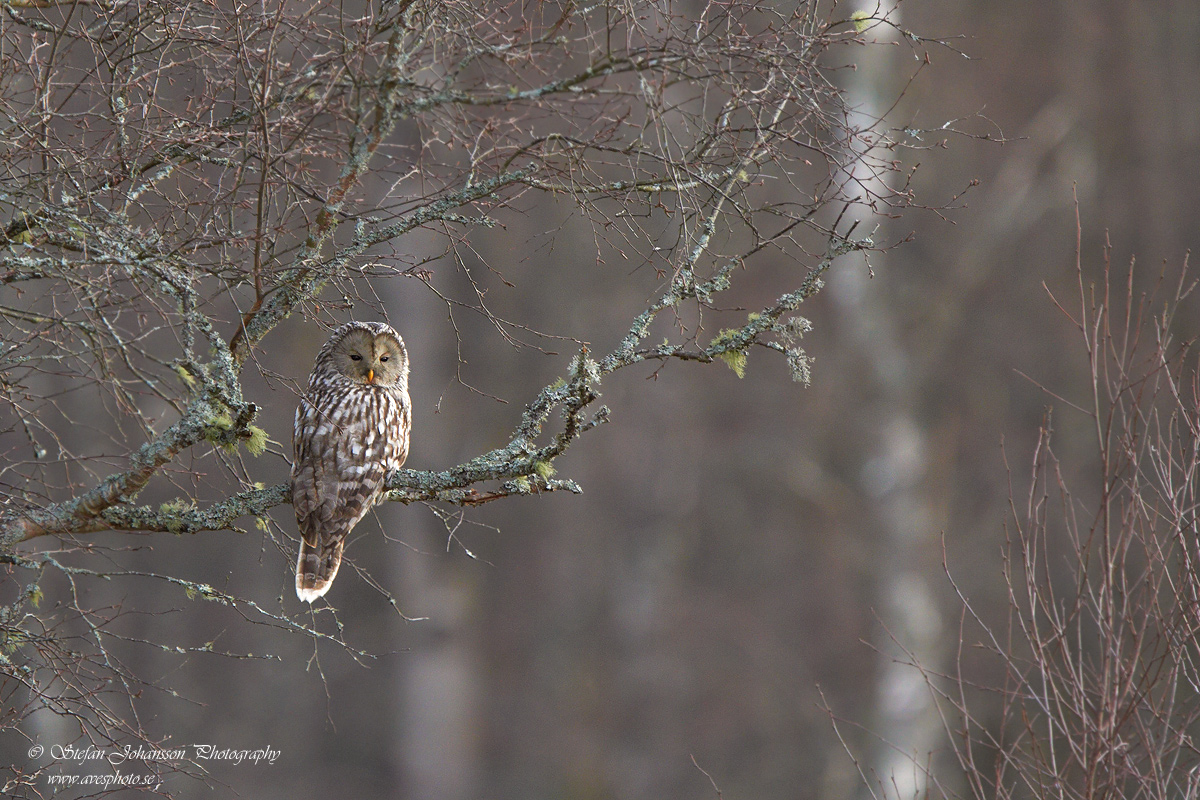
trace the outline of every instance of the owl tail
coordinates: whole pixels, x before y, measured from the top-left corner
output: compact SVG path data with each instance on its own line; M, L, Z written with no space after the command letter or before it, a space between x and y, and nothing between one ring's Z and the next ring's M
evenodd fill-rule
M344 539L339 538L327 545L311 545L306 539L302 539L296 570L296 591L300 600L311 603L325 594L329 589L336 576L342 559Z

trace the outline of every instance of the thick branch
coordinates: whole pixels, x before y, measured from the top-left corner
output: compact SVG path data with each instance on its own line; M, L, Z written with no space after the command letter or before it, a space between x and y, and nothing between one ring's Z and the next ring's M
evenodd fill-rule
M213 423L224 415L206 399L198 399L190 406L187 414L152 441L146 443L131 455L129 469L109 476L94 488L68 501L52 504L44 508L11 512L0 519L0 549L9 550L18 542L46 534L66 534L90 532L118 527L140 530L144 528L113 524L113 520L121 520L116 508L122 507L146 485L159 468L173 460L179 453L205 439L220 441L216 437L234 439L243 438L258 409L252 404L244 406L236 419L229 419L225 424L214 427Z

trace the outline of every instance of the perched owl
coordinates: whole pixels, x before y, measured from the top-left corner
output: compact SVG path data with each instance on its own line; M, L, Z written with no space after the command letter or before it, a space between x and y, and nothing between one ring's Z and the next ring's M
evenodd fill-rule
M296 571L296 588L299 599L312 603L327 592L339 569L347 534L382 496L387 473L402 466L408 453L411 409L407 385L409 365L406 349L399 334L386 323L350 322L336 329L317 356L306 393L296 411L294 430L294 458L292 470L292 499L302 540Z

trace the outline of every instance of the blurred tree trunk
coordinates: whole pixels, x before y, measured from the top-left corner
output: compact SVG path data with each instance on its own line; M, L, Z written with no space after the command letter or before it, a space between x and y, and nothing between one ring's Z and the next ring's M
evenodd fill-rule
M427 618L407 626L405 641L411 648L400 654L394 703L400 710L393 730L395 771L401 776L396 796L440 800L463 800L479 796L481 770L479 732L483 729L476 620L478 594L470 564L457 551L452 559L438 558L446 552L447 531L431 513L390 504L377 510L383 529L392 540L387 545L396 595L405 616ZM451 345L435 334L442 329L430 303L412 302L397 288L388 306L399 309L410 351L423 359L416 367L427 377L452 372L456 356ZM418 457L446 448L428 440L436 436L428 422L433 399L424 393L414 393L415 436L427 435L427 441L413 445Z
M865 365L864 387L853 394L866 398L864 427L873 430L870 449L860 454L858 489L875 510L877 557L866 567L877 572L878 595L876 609L881 626L875 646L886 659L877 672L875 717L868 725L884 741L867 760L871 774L899 798L922 797L926 779L921 771L944 734L921 673L905 664L910 657L935 670L941 659L942 624L929 583L928 557L938 543L929 481L931 444L917 413L923 378L902 337L900 316L907 313L898 287L906 277L882 262L890 257L885 252L869 266L863 257L835 273L829 282L844 330L852 334L844 346L852 349L850 363ZM868 48L860 54L845 84L852 128L877 129L903 86L899 58L911 56L901 48ZM868 40L895 40L900 18L894 0L864 0L857 7L873 18L889 20L893 25L875 23L863 34ZM890 191L878 173L856 158L849 177L862 193L886 197ZM867 231L878 225L877 242L896 236L883 217L859 213ZM862 798L874 796L866 787L859 788ZM880 271L872 280L871 266Z
M396 545L391 547L406 614L418 608L432 617L411 627L411 650L402 654L397 692L400 715L394 731L397 766L401 775L399 797L417 797L432 800L464 800L478 796L480 772L478 734L482 726L478 688L480 680L472 630L475 591L454 564L440 566L432 556L444 547L445 534L435 520L413 527L410 514L407 530L390 529L418 552Z

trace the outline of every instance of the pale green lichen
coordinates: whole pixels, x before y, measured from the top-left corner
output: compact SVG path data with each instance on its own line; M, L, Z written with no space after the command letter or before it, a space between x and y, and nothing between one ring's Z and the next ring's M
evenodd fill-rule
M233 430L234 422L228 413L223 412L214 417L211 422L206 437L210 442L217 445L227 453L236 454L238 447L238 438Z
M806 354L802 348L796 347L787 349L785 354L793 380L806 386L810 386L812 377L811 368L814 359Z
M176 365L174 369L177 374L186 386L190 389L194 388L196 384L196 380L189 371L183 365Z
M166 530L174 534L179 534L185 532L188 526L183 520L179 518L182 514L195 509L195 502L181 497L161 504L159 509L162 514L170 517L163 523Z
M191 510L195 507L194 501L182 498L177 498L163 503L161 503L159 511L165 515L176 515Z
M535 461L533 465L534 472L543 480L549 480L557 471L549 461Z
M235 439L231 439L229 434L234 424L232 417L226 409L211 416L208 420L205 430L205 439L229 452L236 452L237 445Z
M185 592L189 600L194 600L198 595L207 599L218 599L220 595L207 584L192 584L190 583L185 586Z
M0 659L6 663L10 663L7 657L13 655L23 645L30 643L30 636L26 631L19 627L9 625L5 625L0 635L0 650L4 654Z
M269 440L266 431L251 424L248 428L249 435L246 440L246 448L255 457L260 456L265 450Z
M569 366L569 370L572 375L585 378L588 382L595 383L600 382L601 378L600 368L598 362L585 356L580 355L576 355Z
M772 327L772 331L776 334L785 348L785 355L793 380L806 386L810 385L812 376L811 371L813 360L805 351L799 343L805 334L811 331L813 326L810 321L803 317L795 316L783 322L778 322Z
M805 318L800 316L794 316L783 322L778 322L773 326L772 330L779 334L781 338L788 342L797 341L812 330L813 326L811 322Z
M719 352L716 357L723 361L736 375L740 379L744 378L747 359L747 353L740 351L730 351Z
M739 379L744 378L747 359L747 354L741 349L736 348L737 340L745 331L738 329L722 329L709 344L709 350L719 350L713 355L722 361L736 374Z

